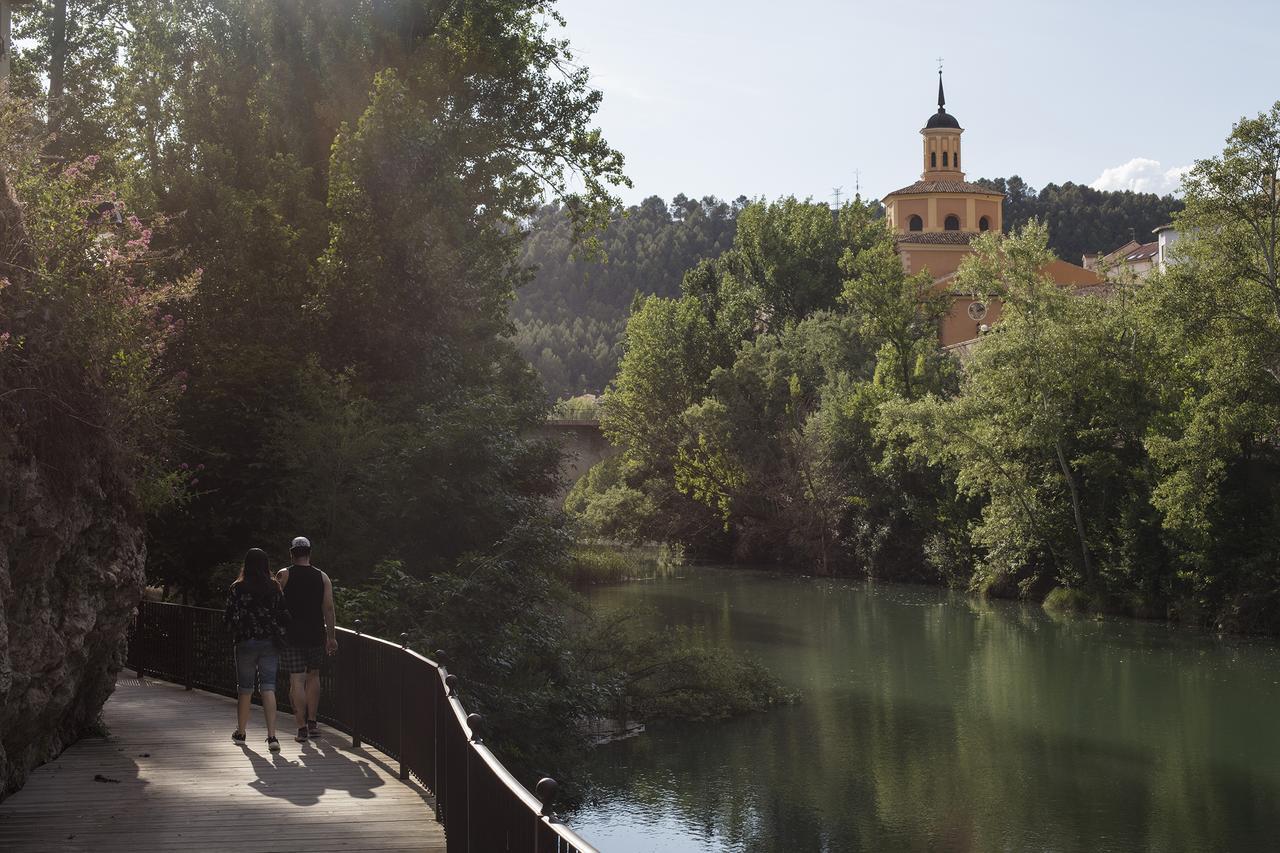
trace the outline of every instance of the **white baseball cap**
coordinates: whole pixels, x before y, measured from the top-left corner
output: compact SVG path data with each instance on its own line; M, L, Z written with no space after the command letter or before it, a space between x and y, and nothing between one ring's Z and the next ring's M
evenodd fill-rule
M298 536L292 540L290 550L302 548L311 548L311 543L306 537Z

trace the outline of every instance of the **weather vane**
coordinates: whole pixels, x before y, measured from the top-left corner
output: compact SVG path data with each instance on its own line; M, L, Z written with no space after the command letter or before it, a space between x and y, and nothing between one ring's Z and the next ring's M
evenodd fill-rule
M943 69L943 59L941 56L937 58L938 70L939 74L941 74Z

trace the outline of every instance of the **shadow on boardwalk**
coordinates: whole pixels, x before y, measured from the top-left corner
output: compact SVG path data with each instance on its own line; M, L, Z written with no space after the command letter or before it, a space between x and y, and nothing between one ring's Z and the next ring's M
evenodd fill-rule
M236 721L233 701L160 682L141 682L123 676L103 713L109 737L85 739L31 775L26 787L0 804L0 851L287 851L396 850L445 851L443 829L433 820L433 797L419 786L398 780L395 767L376 749L352 749L341 734L322 727L325 737L315 743L297 744L291 737L292 716L282 715L282 753L268 752L260 709L255 708L247 746L236 746L229 738Z

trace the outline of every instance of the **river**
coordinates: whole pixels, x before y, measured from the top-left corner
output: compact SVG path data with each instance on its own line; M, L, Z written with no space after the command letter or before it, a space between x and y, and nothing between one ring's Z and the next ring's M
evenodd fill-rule
M936 588L797 578L741 570L685 569L683 576L596 588L589 595L603 607L650 608L655 625L696 627L711 641L752 654L804 697L799 705L723 722L657 725L641 736L595 749L591 767L601 786L596 800L569 817L575 829L607 853L769 851L1052 851L1056 853L1276 851L1280 844L1280 647L1271 642L1218 638L1158 623L1050 616L1037 607L977 600Z

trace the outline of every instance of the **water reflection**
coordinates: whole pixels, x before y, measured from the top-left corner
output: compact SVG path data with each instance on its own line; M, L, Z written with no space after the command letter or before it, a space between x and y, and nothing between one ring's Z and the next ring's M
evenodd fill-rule
M1272 643L1216 639L1155 623L1050 619L1037 608L1001 602L986 603L928 588L795 579L748 572L689 570L683 578L595 589L592 597L605 606L652 605L663 624L696 626L716 641L749 651L805 696L801 705L731 722L651 727L646 735L599 749L592 760L601 785L597 802L571 818L576 829L610 853L670 851L1274 851L1280 838L1280 740L1274 717L1280 702L1280 654Z

